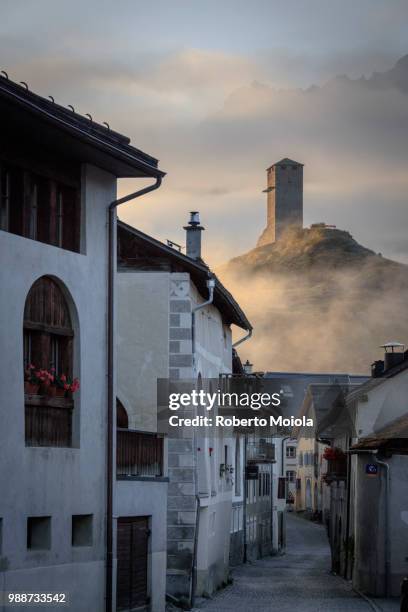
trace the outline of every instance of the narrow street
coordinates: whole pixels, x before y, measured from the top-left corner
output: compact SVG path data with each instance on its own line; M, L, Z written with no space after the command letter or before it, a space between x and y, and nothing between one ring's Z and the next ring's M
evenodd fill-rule
M247 564L236 568L233 572L234 583L215 596L212 600L202 601L196 609L216 612L230 610L245 612L295 612L367 612L372 609L369 604L352 591L350 585L341 578L330 574L330 551L324 527L287 513L287 551L285 555L265 558L253 564Z

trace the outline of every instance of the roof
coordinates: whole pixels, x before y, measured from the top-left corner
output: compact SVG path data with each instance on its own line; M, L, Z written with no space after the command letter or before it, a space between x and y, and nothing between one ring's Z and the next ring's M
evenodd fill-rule
M408 413L407 413L376 431L373 435L363 438L357 443L351 447L351 453L354 450L367 450L385 448L390 451L404 451L408 453Z
M56 103L51 96L47 99L28 90L28 87L16 83L0 74L0 114L2 134L5 127L14 140L19 140L30 133L42 145L61 149L66 156L96 165L119 177L150 177L164 176L165 173L158 169L158 160L131 145L129 138L110 129L108 125L98 124L90 116L83 116Z
M293 165L301 167L305 166L304 165L304 164L297 162L289 158L284 158L274 163L269 167L268 166L267 170L276 166L283 165Z
M202 296L207 300L208 292L206 282L211 276L216 282L214 293L214 306L218 309L229 324L234 324L245 330L251 330L252 326L241 308L232 295L203 261L194 260L175 249L132 227L121 221L118 222L119 271L128 268L135 268L145 270L152 269L156 257L156 264L154 269L176 269L178 271L184 271L190 274L195 285ZM134 241L130 245L125 255L121 242L121 234L130 236L143 245L142 259ZM129 257L133 252L135 257Z
M315 384L322 383L331 384L352 385L361 384L367 380L367 375L356 375L345 373L324 373L302 372L267 372L264 373L264 378L278 381L280 388L286 390L285 396L285 400L282 412L285 417L298 416L306 393L310 384Z
M348 385L341 385L337 383L320 383L318 384L310 384L308 388L300 410L299 417L307 416L311 407L313 408L314 416L314 423L313 432L309 427L308 436L314 436L327 414L331 411L333 407L337 407L341 408L344 396L348 388ZM293 436L296 437L301 433L302 427L295 426L293 430Z
M346 401L347 404L357 401L363 396L373 389L385 383L389 379L408 369L408 350L404 354L404 360L383 372L380 376L374 378L370 378L355 390L350 392L347 396Z

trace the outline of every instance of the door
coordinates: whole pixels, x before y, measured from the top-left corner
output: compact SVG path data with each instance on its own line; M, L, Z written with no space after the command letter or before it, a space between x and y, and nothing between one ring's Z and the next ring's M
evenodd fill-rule
M148 604L148 541L150 532L148 526L149 517L120 517L117 523L117 610L128 611L142 609Z

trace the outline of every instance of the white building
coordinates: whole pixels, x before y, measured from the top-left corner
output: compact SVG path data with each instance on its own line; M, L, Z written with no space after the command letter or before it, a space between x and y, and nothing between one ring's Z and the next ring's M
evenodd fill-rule
M354 534L354 553L353 584L363 592L376 596L399 596L402 579L407 575L406 546L408 531L408 491L407 487L408 459L408 412L406 400L408 391L408 352L403 353L394 342L391 352L386 352L382 371L378 366L380 362L374 363L373 378L347 396L347 412L354 417L356 438L350 452L354 454L351 469L351 522L349 535Z
M203 262L200 255L201 228L194 214L187 228L187 256L124 224L119 223L119 283L121 299L119 353L130 351L129 360L133 367L121 364L119 371L119 398L128 411L134 427L139 429L143 423L153 433L157 425L155 411L157 378L167 378L175 381L188 380L193 385L211 386L215 391L220 375L232 372L231 324L250 331L251 327L244 314L233 298ZM168 438L167 569L167 592L185 603L191 602L195 595L208 595L227 581L232 497L234 482L235 445L232 432L209 433L201 437L190 428ZM134 389L144 387L144 397L134 406ZM161 508L151 506L152 520L164 510L164 502ZM158 483L162 496L167 484ZM163 593L163 584L159 582L158 587Z
M108 229L114 237L114 213L108 218L108 207L116 199L117 177L161 177L156 160L130 146L127 138L38 96L2 77L0 81L1 167L0 238L1 325L0 332L1 366L0 371L1 459L0 474L0 591L63 593L72 612L105 610L105 600L113 599L111 564L115 552L111 517L106 462L109 405L107 378L114 390L107 329L109 252ZM56 397L55 375L80 380L80 389L73 393L63 389L64 397ZM30 382L24 378L30 364L34 365L33 372L52 369L53 385L39 384L34 374Z

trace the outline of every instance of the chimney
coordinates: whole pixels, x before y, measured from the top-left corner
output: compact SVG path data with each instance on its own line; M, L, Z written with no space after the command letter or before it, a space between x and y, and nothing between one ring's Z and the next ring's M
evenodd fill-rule
M243 367L245 374L249 375L252 374L253 368L253 364L249 362L248 358L247 360L243 365Z
M190 211L190 219L187 226L183 227L186 231L186 255L191 258L197 260L201 260L201 232L205 229L200 224L200 219L198 211Z
M384 350L384 360L375 361L371 366L372 376L374 378L380 377L384 374L390 369L399 364L403 362L405 358L404 348L405 349L404 343L395 342L388 342L381 346Z
M404 351L405 347L404 344L395 341L384 344L380 347L384 349L384 372L390 369L404 360Z

